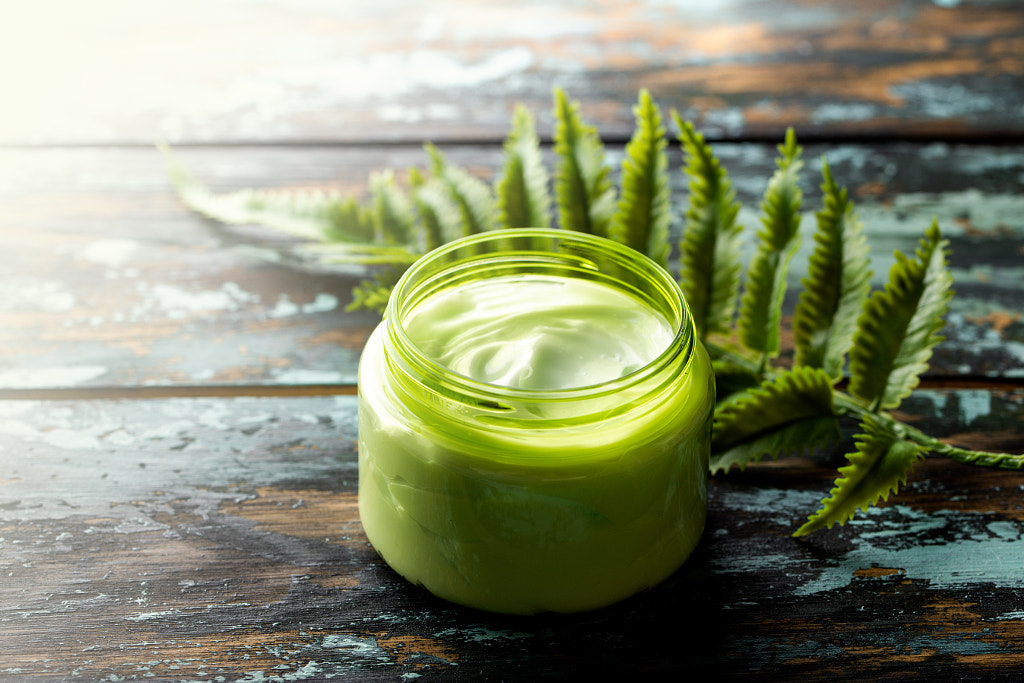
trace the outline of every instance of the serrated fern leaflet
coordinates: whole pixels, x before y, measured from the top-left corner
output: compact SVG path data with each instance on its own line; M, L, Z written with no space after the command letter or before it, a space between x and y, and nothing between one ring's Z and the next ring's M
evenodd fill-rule
M687 160L685 170L690 179L690 195L681 244L680 285L690 307L696 327L702 337L718 332L727 333L730 329L740 282L741 267L739 238L742 228L735 222L740 207L725 170L704 139L689 122L683 121L673 112Z
M724 471L735 465L741 469L751 462L756 462L767 456L777 458L783 454L804 451L839 435L833 409L831 381L823 371L813 368L796 368L781 373L757 387L743 392L716 408L713 429L711 466L712 472Z
M406 195L398 186L395 180L394 172L389 169L371 174L369 180L370 190L375 211L376 231L386 243L398 245L410 243L413 234L414 216L412 208Z
M460 237L462 230L462 217L458 209L450 199L445 187L438 179L425 177L419 169L413 167L409 172L409 181L414 205L424 232L426 252Z
M843 372L846 354L851 346L859 314L870 289L870 273L867 243L845 188L840 188L833 178L827 162L822 162L824 206L817 214L816 247L809 260L808 276L801 281L803 287L793 318L796 364L823 368L832 379L839 379Z
M425 147L430 160L431 172L444 186L450 198L457 207L462 218L463 236L491 230L496 228L497 209L495 197L487 184L464 169L449 163L442 153L433 145L427 144Z
M855 514L858 508L865 510L878 501L887 499L890 492L897 492L899 485L906 483L907 475L917 461L924 457L926 450L923 446L900 438L869 417L861 425L866 432L857 436L856 452L847 455L849 464L839 469L840 476L836 481L829 498L823 500L821 509L794 533L795 536L805 535L823 527L830 527L834 524L843 524Z
M803 148L797 145L794 130L788 129L784 145L779 146L778 169L770 179L762 205L762 228L758 233L758 246L749 266L738 318L738 329L741 342L750 349L761 354L763 368L769 358L777 354L779 349L779 331L789 263L799 244L799 233L802 193L798 184L802 162L799 157Z
M605 161L604 148L595 128L583 123L578 114L578 105L568 99L562 90L555 89L555 114L556 122L554 151L556 155L555 190L561 227L607 237L610 220L615 207L616 190L610 177L610 170Z
M927 369L933 346L943 338L939 335L947 308L952 280L946 265L947 242L941 238L937 223L933 222L920 243L915 259L909 259L898 251L884 290L875 292L867 301L858 322L850 355L850 393L864 401L873 409L896 407L918 384L920 374Z
M646 90L642 90L638 104L634 108L636 129L627 147L622 167L621 196L609 230L611 238L649 256L665 268L670 250L669 240L670 200L666 132L660 111Z
M306 191L260 190L247 189L236 192L219 194L214 193L181 166L166 146L161 146L168 173L182 202L192 210L211 219L230 225L260 224L303 238L320 241L344 240L370 244L373 240L373 220L366 210L360 210L355 199L338 193L320 190Z
M515 109L512 128L504 145L505 160L502 174L495 187L498 198L499 222L502 227L510 228L521 227L550 227L551 221L550 213L551 199L548 188L549 176L541 155L538 138L533 117L525 106L520 104Z

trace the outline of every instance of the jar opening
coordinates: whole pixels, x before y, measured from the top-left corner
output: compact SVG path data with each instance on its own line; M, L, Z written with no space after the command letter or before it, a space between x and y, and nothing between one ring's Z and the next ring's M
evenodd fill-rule
M610 240L573 231L527 228L484 233L457 240L426 254L405 273L393 291L385 316L393 351L392 360L425 387L472 397L474 406L500 413L511 409L510 401L559 401L608 395L645 381L683 353L688 357L694 343L693 324L677 284L663 268L634 250ZM467 311L464 293L471 292L472 315L496 317L495 326L514 326L508 314L487 310L493 290L514 288L516 315L536 321L533 308L550 319L536 323L555 335L542 354L531 348L529 358L517 358L521 350L499 336L489 341L474 329L459 347L458 328L447 327L453 311ZM534 364L542 364L546 375L568 373L575 357L573 347L588 346L588 351L603 342L622 368L600 368L601 356L575 375L584 379L575 384L570 379L546 385L541 377L533 383ZM559 318L558 305L547 311L549 300L576 295L585 292L584 307L597 318L583 331ZM614 346L617 332L647 346L647 356L627 353ZM446 357L424 342L424 328L449 347ZM483 347L492 341L506 347L474 355L473 346ZM651 321L660 319L661 333Z

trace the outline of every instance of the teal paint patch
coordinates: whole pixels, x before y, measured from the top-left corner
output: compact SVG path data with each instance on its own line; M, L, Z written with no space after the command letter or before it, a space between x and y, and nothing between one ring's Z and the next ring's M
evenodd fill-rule
M717 573L744 573L768 570L777 570L797 565L805 565L806 561L797 559L781 554L759 554L746 557L729 557L713 560L710 564Z
M744 512L764 514L767 510L773 513L773 522L781 527L790 528L796 519L803 519L819 507L822 499L827 497L827 491L799 491L783 489L761 488L741 491L731 491L721 495L720 500L725 508Z
M991 408L992 396L991 392L982 390L964 390L958 392L959 404L959 417L965 425L969 425L974 422L977 418L987 416L991 413Z
M996 642L981 640L979 636L941 638L933 636L920 636L913 639L901 647L900 651L908 651L913 654L918 655L924 652L940 652L944 655L973 656L995 654L1003 654L1013 651Z
M976 521L980 515L953 511L926 513L899 506L872 508L864 515L862 524L869 527L873 524L880 528L876 531L865 530L852 539L855 548L825 568L815 577L794 590L795 595L808 595L844 588L850 584L856 571L873 567L901 569L907 579L928 581L934 587L952 587L982 583L1011 588L1024 587L1024 544L1019 523L1008 521L991 522L986 528L988 533L978 533ZM926 531L932 539L937 536L954 539L944 543L924 542ZM898 521L892 521L893 516L901 517Z
M434 634L437 639L445 639L455 637L474 642L486 642L498 640L515 640L533 637L534 633L520 632L516 632L501 630L494 630L478 626L478 627L455 629L457 628L450 628Z

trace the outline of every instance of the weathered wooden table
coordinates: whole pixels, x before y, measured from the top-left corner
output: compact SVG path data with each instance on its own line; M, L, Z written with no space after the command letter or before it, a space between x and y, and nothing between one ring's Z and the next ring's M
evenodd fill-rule
M712 479L709 526L695 556L667 583L611 608L583 615L510 618L453 607L402 581L378 559L361 532L357 509L355 369L375 314L344 310L359 274L303 270L275 260L290 242L263 229L222 227L191 214L176 198L152 143L165 138L185 164L217 191L251 187L363 189L370 170L425 165L424 139L487 179L495 174L514 102L524 101L550 139L552 86L564 87L617 155L630 132L637 89L647 86L663 108L676 108L712 139L746 207L754 212L784 129L793 125L807 150L806 207L817 207L817 160L822 153L856 200L872 246L875 288L884 282L894 248L909 251L934 214L952 243L956 295L926 383L901 408L906 420L963 446L1017 452L1024 448L1024 10L1014 1L672 2L668 0L522 3L513 0L355 3L227 2L127 3L99 0L86 4L23 3L0 27L4 102L0 110L0 632L0 677L99 680L134 678L271 681L328 678L530 680L560 676L678 678L694 672L734 679L1018 679L1024 667L1024 475L927 459L898 496L843 526L795 540L790 535L827 493L849 442L820 456L789 459ZM791 273L791 312L802 270ZM676 196L685 194L685 181L675 169Z

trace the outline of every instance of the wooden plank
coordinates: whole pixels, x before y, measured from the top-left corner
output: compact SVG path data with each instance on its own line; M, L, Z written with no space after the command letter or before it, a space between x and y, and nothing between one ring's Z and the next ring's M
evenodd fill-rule
M565 87L612 136L628 135L637 89L647 86L660 101L694 118L713 135L731 139L778 135L789 124L821 136L959 137L1021 135L1024 98L1024 18L1013 0L986 2L833 2L734 0L714 4L626 0L536 2L443 0L324 3L220 3L186 0L160 7L126 6L117 0L96 0L88 10L39 3L19 8L0 42L0 80L7 85L0 144L199 142L493 140L504 134L513 101L548 111L553 86Z
M301 680L347 675L371 681L432 674L478 680L499 677L531 679L573 671L609 678L638 671L648 677L711 672L729 680L830 676L885 677L907 672L938 678L1015 676L1024 662L1024 623L1019 596L1024 586L1024 524L1020 504L1024 475L928 459L916 468L902 494L841 527L796 540L789 535L827 492L846 444L816 457L781 460L711 480L710 516L703 542L685 567L661 586L607 609L581 615L510 618L450 606L407 584L379 561L360 530L356 506L355 398L311 397L75 402L0 401L0 676L94 679L136 676L182 679ZM905 407L916 426L969 446L1020 450L1024 442L1024 392L918 392Z
M153 150L59 149L0 151L0 230L5 246L0 263L0 388L130 386L352 384L362 343L379 319L374 313L346 311L351 289L366 273L361 270L308 270L283 264L296 240L251 227L225 228L195 216L180 205L168 183L159 155ZM1016 189L1024 169L1024 152L1017 146L884 145L808 145L805 183L807 212L819 208L818 158L826 152L836 178L848 185L857 204L872 246L875 287L883 284L895 249L912 252L918 238L935 215L952 243L957 294L949 318L948 338L934 359L934 374L1020 376L1024 367L1024 326L1020 288L1024 231L1024 202ZM179 150L179 159L219 192L251 187L294 189L325 188L360 194L371 170L426 165L426 155L417 147L355 148L231 148ZM757 227L760 196L774 165L771 145L720 144L716 148L745 207L741 216L750 246ZM449 159L491 179L500 165L500 152L487 146L444 146ZM792 311L812 245L813 216L806 215L802 250L793 261L787 310ZM687 188L682 172L673 171L674 231L679 235ZM609 161L617 168L621 162L621 147L609 148ZM671 166L677 170L681 161L675 148Z

